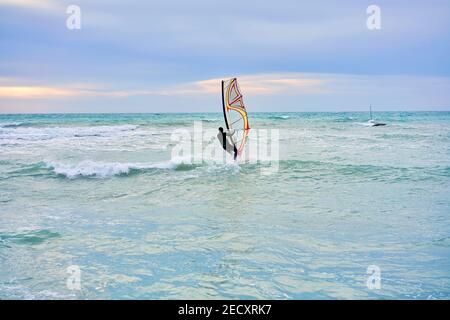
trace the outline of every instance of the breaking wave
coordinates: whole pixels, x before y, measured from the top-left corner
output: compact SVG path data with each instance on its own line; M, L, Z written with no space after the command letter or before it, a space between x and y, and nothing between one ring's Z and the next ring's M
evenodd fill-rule
M135 125L105 126L75 127L45 127L41 128L29 127L21 127L20 124L9 124L9 127L2 126L0 132L0 140L6 140L10 141L15 140L36 141L43 140L49 140L57 138L62 138L106 136L116 135L128 131L133 131L139 127Z
M205 119L200 119L204 122L215 122L220 121L219 119L215 118L203 118Z
M288 115L270 115L269 118L271 119L286 120L292 118Z
M14 128L18 127L23 126L26 124L22 122L13 122L11 123L0 123L0 128Z
M33 230L25 231L21 232L9 233L0 232L0 246L9 246L12 244L35 245L43 243L49 241L54 238L57 238L61 236L59 233L44 229L42 230Z
M132 163L110 162L99 162L87 160L76 164L69 164L54 162L44 162L45 168L49 169L54 173L69 179L73 179L85 177L98 178L106 178L114 176L128 175L153 169L189 170L195 168L195 165L191 163L189 159L179 158L175 158L171 160L157 163Z

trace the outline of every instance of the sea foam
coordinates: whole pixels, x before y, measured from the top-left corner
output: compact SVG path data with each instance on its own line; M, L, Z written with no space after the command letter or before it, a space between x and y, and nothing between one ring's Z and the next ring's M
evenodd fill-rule
M56 174L71 179L85 177L102 178L106 178L114 176L127 175L135 171L143 171L151 169L159 169L174 170L179 169L194 168L188 158L174 158L168 161L155 163L132 163L110 162L99 162L87 160L74 164L61 163L52 161L44 162L46 168L50 169Z
M24 123L22 122L12 122L8 123L0 123L0 128L14 128L19 127L24 125Z
M0 139L5 140L21 140L30 141L49 140L57 138L96 137L106 137L119 134L122 134L127 131L134 131L139 126L135 125L104 126L78 127L44 127L40 128L34 127L21 127L18 125L14 126L10 125L9 127L2 126L0 133Z

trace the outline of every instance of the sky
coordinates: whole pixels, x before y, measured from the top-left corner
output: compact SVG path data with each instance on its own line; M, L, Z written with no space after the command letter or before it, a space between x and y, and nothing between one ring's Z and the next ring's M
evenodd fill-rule
M221 112L220 80L237 76L248 109L252 111L367 111L370 103L376 111L450 111L450 0L413 1L394 0L290 1L232 0L226 1L200 0L129 1L107 0L0 0L0 113L131 112ZM380 9L380 29L370 30L367 26L369 5L377 5ZM67 9L71 4L80 7L80 29L68 29L67 20L72 21Z

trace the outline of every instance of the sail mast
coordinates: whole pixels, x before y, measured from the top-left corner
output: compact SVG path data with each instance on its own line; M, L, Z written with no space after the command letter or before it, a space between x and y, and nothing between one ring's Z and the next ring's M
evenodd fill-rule
M228 121L227 112L225 104L225 96L224 87L225 81L222 80L222 101L224 117L227 130L228 129L230 129Z

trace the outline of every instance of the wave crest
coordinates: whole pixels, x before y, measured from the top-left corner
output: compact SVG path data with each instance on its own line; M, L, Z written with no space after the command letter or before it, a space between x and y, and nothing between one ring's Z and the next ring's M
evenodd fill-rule
M133 131L139 127L136 125L102 126L82 127L44 127L40 128L30 127L22 127L21 124L9 124L9 126L2 125L0 132L0 140L2 139L10 141L13 140L37 141L42 140L49 140L59 138L97 137L106 137L121 134L128 131Z
M57 175L72 179L85 177L98 178L106 178L114 176L127 175L131 174L134 172L141 172L146 170L157 169L188 170L195 168L195 166L191 163L189 159L181 158L173 158L172 160L164 162L154 163L132 163L110 162L99 162L88 160L86 160L76 164L69 164L54 162L45 162L45 167Z
M286 120L292 118L288 115L271 115L267 118L271 119L284 120Z
M13 128L20 127L26 125L22 122L12 122L10 123L0 123L0 128Z

